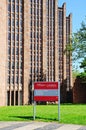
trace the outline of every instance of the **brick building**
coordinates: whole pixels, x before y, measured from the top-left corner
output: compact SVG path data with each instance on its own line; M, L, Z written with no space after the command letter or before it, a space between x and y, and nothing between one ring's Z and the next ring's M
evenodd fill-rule
M74 86L73 84L73 103L80 103L80 104L82 103L86 103L86 79L82 79L84 78L76 77L78 78L73 79L74 84L73 82Z
M67 18L66 15L66 6L65 2L61 8L58 7L57 0L0 0L0 62L1 60L0 69L0 106L9 105L16 105L29 104L32 99L32 95L33 83L36 81L56 81L60 80L61 84L61 98L63 102L65 102L67 98L67 91L70 91L72 86L71 63L71 58L70 53L68 56L63 53L65 49L67 43L69 43L69 37L71 34L71 13Z
M70 14L67 18L66 15L66 3L64 3L62 7L58 7L58 35L59 39L58 41L59 57L59 79L61 83L61 102L67 102L67 99L70 103L70 99L68 99L66 98L71 98L67 95L73 96L71 95L72 87L72 63L71 54L70 52L66 52L66 56L64 53L64 49L65 50L67 44L71 44L69 39L71 38L72 28L72 14Z

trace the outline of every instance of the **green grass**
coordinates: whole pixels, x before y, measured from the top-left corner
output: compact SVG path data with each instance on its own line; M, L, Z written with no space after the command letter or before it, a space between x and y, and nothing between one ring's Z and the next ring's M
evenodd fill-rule
M0 107L0 121L32 121L33 119L33 106L9 106L5 107ZM86 105L80 105L64 104L66 105L61 105L61 118L60 123L76 124L86 125ZM36 108L36 121L48 121L46 122L53 121L57 121L57 114L58 108L57 110L57 105L37 105Z

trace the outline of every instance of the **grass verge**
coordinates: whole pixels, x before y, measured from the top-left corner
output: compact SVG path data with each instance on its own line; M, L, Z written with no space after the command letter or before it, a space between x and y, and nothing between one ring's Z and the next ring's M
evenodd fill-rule
M33 106L29 105L31 106L14 106L0 107L0 121L32 121L33 119ZM86 125L86 104L84 105L80 105L64 104L66 105L61 105L61 111L60 109L61 113L61 117L60 122L61 123L75 124ZM36 108L36 121L47 121L45 122L57 121L57 116L58 118L57 114L58 110L57 105L37 105Z

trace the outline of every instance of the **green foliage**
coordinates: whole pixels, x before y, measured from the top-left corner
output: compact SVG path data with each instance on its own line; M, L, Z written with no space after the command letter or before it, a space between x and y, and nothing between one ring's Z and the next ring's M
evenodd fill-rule
M9 106L5 107L0 107L0 121L32 121L33 119L33 106ZM79 124L86 125L86 104L82 105L76 105L68 104L65 104L61 105L61 118L60 122L62 123L75 124ZM57 121L57 105L36 105L36 121L44 121L46 122Z
M66 48L64 52L68 55L71 55L72 53L72 59L73 63L76 63L73 65L77 65L75 64L80 62L79 61L83 60L83 62L81 62L81 64L80 68L83 68L86 73L86 60L85 62L86 58L86 20L84 21L82 21L80 29L75 33L72 35L72 38L69 38L69 44L68 42ZM75 69L74 67L73 69Z
M81 58L85 58L86 56L86 23L84 22L81 23L81 28L75 33L74 34L72 38L72 45L73 55L73 59L76 60Z
M86 58L84 58L84 59L81 63L80 68L83 68L85 73L86 71Z
M75 78L80 74L80 72L76 70L75 72L74 70L72 74L74 79Z
M82 79L82 81L86 81L86 72L82 72L84 73L81 73L76 77Z
M80 29L75 33L72 35L72 39L70 36L69 40L69 44L68 42L66 48L64 52L67 52L65 53L70 52L71 52L73 57L73 61L75 61L81 58L85 58L86 56L86 23L84 22L82 22L81 25Z

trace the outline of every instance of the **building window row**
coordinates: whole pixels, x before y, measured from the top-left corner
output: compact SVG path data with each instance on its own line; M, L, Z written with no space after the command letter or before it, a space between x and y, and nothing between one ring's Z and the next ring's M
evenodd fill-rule
M38 77L40 70L39 72L39 67L41 67L41 51L38 51L41 49L42 39L42 32L41 34L42 30L42 0L37 0L39 1L35 0L36 1L32 0L31 1L31 5L30 3L31 8L30 13L31 21L30 26L31 24L30 35L31 47L30 45L31 52L30 50L31 54L31 70L32 80L38 80L38 79L39 75ZM34 67L35 65L35 69ZM37 3L39 4L36 4Z
M55 28L54 24L55 18L54 20L55 10L54 11L55 4L53 0L49 1L51 0L47 0L46 3L47 12L46 16L47 20L46 24L47 28L47 33L46 31L47 39L47 78L50 82L50 80L53 81L54 81L54 72L55 74L54 70L55 72L54 67L54 55L55 57L54 52L54 46L55 42L53 41L55 41L54 36Z

